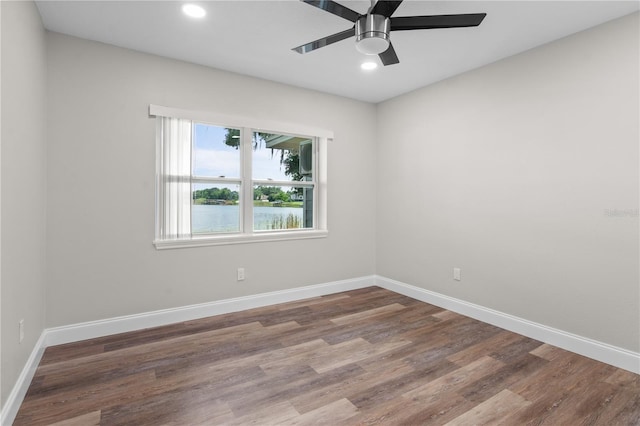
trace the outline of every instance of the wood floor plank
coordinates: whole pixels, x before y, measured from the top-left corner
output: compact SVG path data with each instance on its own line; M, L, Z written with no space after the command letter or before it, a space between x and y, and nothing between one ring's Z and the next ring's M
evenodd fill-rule
M517 411L531 404L531 403L520 396L506 389L504 389L493 397L476 406L472 409L450 421L446 423L446 426L465 426L471 424L486 425L495 424L513 411Z
M452 311L445 310L432 315L435 317L443 321L454 319L458 319L462 317L461 315Z
M505 365L505 364L489 356L484 356L479 359L469 364L455 370L439 378L425 384L402 395L416 402L420 402L431 401L460 388L465 384L471 383L481 378L493 373Z
M417 408L411 416L406 416L403 410L400 414L400 418L403 418L402 423L407 425L440 426L453 419L472 408L475 404L469 401L456 393L451 393L446 397L432 402L424 406L417 405Z
M105 345L101 343L93 343L89 342L86 344L79 344L75 343L50 347L46 348L40 363L41 366L66 360L71 356L74 357L85 356L103 353L105 350Z
M485 424L509 426L522 425L640 425L640 376L428 304L374 286L347 292L200 319L47 348L13 424L18 425L134 425L138 426L251 425L402 425Z
M68 419L63 420L50 424L50 426L99 426L101 418L101 411L95 411L89 413Z
M548 344L543 344L529 352L532 353L531 354L547 360L552 361L558 358L558 357L566 355L566 351Z
M404 383L409 382L405 379L410 375L415 375L413 368L401 361L392 362L387 364L383 375L379 370L371 371L366 371L362 374L351 377L346 380L341 381L322 387L310 392L305 392L292 398L291 402L300 413L306 413L341 398L346 397L355 405L361 407L357 403L357 399L362 393L362 389L373 389L380 385L392 383L398 381Z
M363 410L371 409L382 405L388 401L395 399L399 399L403 394L437 378L441 377L459 368L445 359L437 359L427 364L415 365L417 364L406 364L413 370L397 378L391 377L377 384L372 384L366 388L359 388L348 394L351 401L358 407Z
M228 400L235 414L243 414L259 408L266 407L285 400L291 402L291 400L301 393L312 392L317 389L321 389L329 385L345 381L364 373L360 367L354 364L350 364L340 368L324 374L310 374L305 377L297 373L287 375L275 378L266 383L266 386L260 388L259 386L249 389L241 395L237 395L233 400Z
M309 364L317 371L321 373L349 364L364 360L370 357L380 355L411 344L411 342L405 341L397 341L373 345L363 339L355 339L354 342L358 342L357 346L352 344L346 345L347 344L334 345L332 352L327 352L318 357L310 360ZM343 351L344 347L348 347L348 351ZM363 342L366 344L359 344Z
M527 380L532 374L547 365L548 361L529 354L525 354L518 359L513 361L489 375L459 389L458 392L468 400L476 403L480 403L490 398L498 393L503 389L508 389L513 385L523 380Z
M464 349L447 356L448 360L462 366L477 360L481 356L489 352L494 348L498 347L501 348L518 340L523 337L505 330L487 339L481 341Z
M453 391L441 397L425 403L421 401L417 402L402 395L391 398L366 408L360 408L361 413L355 418L356 424L369 425L387 425L391 424L406 425L441 425L474 407L476 405Z
M306 365L305 361L308 357L315 356L321 351L330 347L327 343L320 339L297 345L274 349L270 351L260 352L253 354L242 355L235 358L226 358L218 360L212 360L206 364L207 374L243 368L248 365L258 366L264 371L268 373L274 370L279 371L283 369L291 367L295 364ZM295 360L301 360L298 364Z
M510 363L515 360L522 358L522 356L529 354L533 350L542 345L542 343L533 339L522 336L520 338L510 343L501 345L499 349L493 350L490 354L494 359L498 359L506 364Z
M328 425L338 425L343 423L354 417L358 412L357 408L346 398L343 398L293 418L288 419L282 422L283 425L315 425L319 426Z
M277 374L285 371L295 364L299 364L303 365L308 364L306 360L310 359L323 351L329 349L330 345L322 339L319 339L293 346L286 347L276 351L272 351L266 356L254 357L254 360L248 360L244 359L240 362L244 363L245 361L256 362L265 373L270 374ZM224 365L218 368L226 368Z
M230 426L246 426L253 425L258 426L283 424L291 419L297 418L299 414L291 404L287 400L273 405L238 417L225 423Z
M615 369L610 376L605 379L605 382L609 383L623 387L640 392L640 375L635 374L625 370L619 369Z
M352 324L356 322L373 318L384 314L396 312L405 309L404 306L396 303L376 308L365 311L351 314L331 319L332 322L339 325L344 324Z

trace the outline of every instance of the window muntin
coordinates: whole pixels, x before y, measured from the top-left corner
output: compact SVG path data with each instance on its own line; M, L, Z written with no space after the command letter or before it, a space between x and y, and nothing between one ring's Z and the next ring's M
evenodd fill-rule
M168 133L159 131L157 228L156 247L167 248L206 244L209 239L211 244L289 239L287 235L300 235L301 239L326 236L325 224L319 229L316 221L318 184L314 175L317 159L317 137L294 135L248 128L214 125L203 121L158 117L160 130L168 122L179 123L180 129L189 128L178 143L163 140ZM162 166L164 154L178 150L183 158L185 153L185 134L189 137L190 164L186 176L182 165L179 178L180 196L167 196L167 175ZM170 216L181 232L165 232L169 227L163 220L166 211L171 211L176 199L180 200L177 213ZM306 160L307 168L301 175L297 157L301 149L306 149L309 154ZM260 196L260 188L276 188L265 198ZM184 212L185 190L188 186L188 214ZM224 214L212 212L224 210Z

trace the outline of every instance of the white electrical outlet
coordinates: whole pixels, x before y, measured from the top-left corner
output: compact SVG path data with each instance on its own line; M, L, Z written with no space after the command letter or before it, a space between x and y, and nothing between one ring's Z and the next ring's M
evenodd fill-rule
M21 319L19 322L19 343L22 343L24 339L24 319Z
M453 270L453 279L457 281L461 281L461 268L454 267Z
M245 272L244 268L238 268L237 271L237 281L241 281L245 280Z

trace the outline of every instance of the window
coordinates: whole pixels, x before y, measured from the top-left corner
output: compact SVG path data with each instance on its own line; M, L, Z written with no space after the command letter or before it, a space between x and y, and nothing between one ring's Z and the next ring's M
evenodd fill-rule
M251 123L247 120L152 106L149 113L157 117L157 162L156 235L155 244L157 248L170 248L232 243L320 237L326 236L326 141L329 134L325 131L297 133L292 131L307 130L277 123Z

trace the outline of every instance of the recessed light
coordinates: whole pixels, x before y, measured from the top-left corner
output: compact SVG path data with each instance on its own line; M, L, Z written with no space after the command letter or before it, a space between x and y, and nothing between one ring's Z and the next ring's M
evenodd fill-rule
M368 61L361 64L361 69L369 71L370 70L376 69L378 66L379 65L375 62L371 61Z
M201 18L205 16L206 15L206 11L200 6L193 4L185 4L182 8L183 13L184 13L188 16L195 18Z

